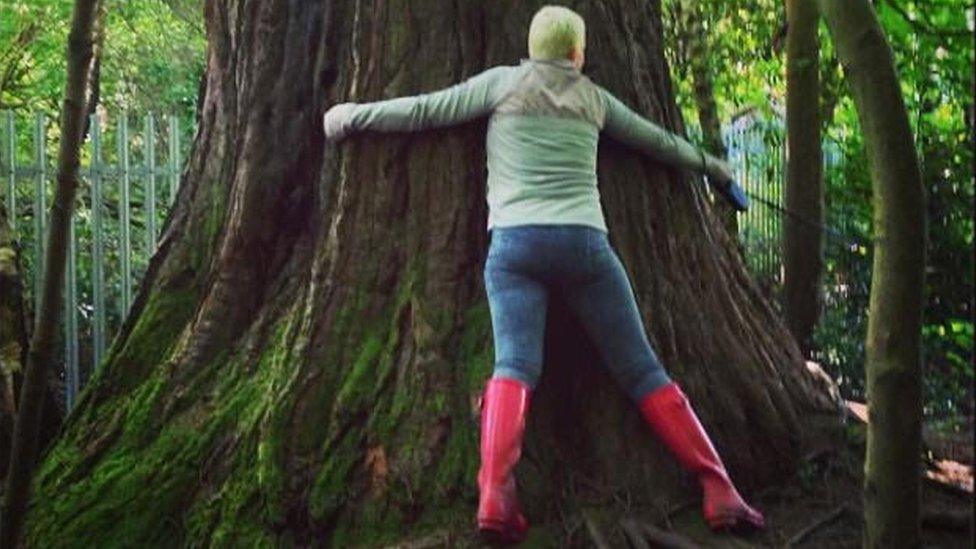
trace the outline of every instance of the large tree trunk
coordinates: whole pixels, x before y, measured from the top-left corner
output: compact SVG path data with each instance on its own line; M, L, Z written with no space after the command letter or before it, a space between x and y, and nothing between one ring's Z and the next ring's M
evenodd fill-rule
M867 0L819 0L819 6L828 25L853 96L864 135L873 189L873 219L875 239L866 352L866 373L869 414L864 489L865 516L864 547L919 547L920 543L920 493L922 390L921 336L927 223L926 200L916 149L892 53L873 8Z
M344 100L367 101L442 88L492 65L515 64L525 51L524 31L538 3L420 1L392 3L352 0L331 2L207 2L208 76L198 132L175 207L135 303L103 366L88 383L37 478L28 539L36 547L67 540L82 546L123 539L142 546L177 539L182 543L252 546L261 542L346 545L381 543L439 527L465 531L473 526L478 461L475 404L493 365L491 326L481 278L486 241L484 121L413 135L360 134L336 148L324 144L320 118L329 105ZM807 375L795 343L750 279L698 186L621 146L606 142L600 152L601 187L612 241L628 269L653 342L672 373L686 388L737 481L747 492L792 474L810 418L836 411ZM661 504L695 494L619 388L614 385L579 327L558 301L550 309L544 374L533 402L520 474L524 506L534 524L557 519L602 485L631 491L635 502ZM590 71L593 78L655 121L681 130L662 52L659 11L638 0L575 2L588 24Z
M786 46L787 68L787 135L788 159L785 201L786 209L794 214L785 217L783 234L785 315L787 324L805 356L809 356L812 348L812 338L821 310L821 276L823 268L823 235L821 230L824 214L824 192L822 180L822 166L819 77L819 41L817 35L819 16L816 3L805 0L786 0L788 27Z

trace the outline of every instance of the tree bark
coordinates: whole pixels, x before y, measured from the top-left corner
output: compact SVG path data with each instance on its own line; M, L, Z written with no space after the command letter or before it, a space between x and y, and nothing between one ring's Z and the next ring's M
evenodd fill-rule
M875 239L867 339L866 376L870 422L868 428L864 489L865 516L864 547L916 547L920 546L921 387L921 335L926 236L926 201L917 155L892 53L872 6L867 0L819 0L819 6L829 28L853 96L864 135L873 189L873 218Z
M30 481L38 451L38 441L48 372L52 369L51 360L61 308L69 224L73 211L79 164L80 145L86 107L85 101L92 61L92 30L99 0L75 0L67 50L67 76L61 120L61 138L58 158L59 166L45 259L45 273L39 314L31 340L14 430L2 510L0 510L0 546L14 547L19 537L30 493Z
M22 284L22 272L18 247L12 237L5 204L0 204L0 479L5 476L9 456L12 433L16 415L18 396L27 349L27 317Z
M822 299L821 280L823 265L823 244L824 192L822 178L822 160L820 120L818 13L816 3L805 0L786 0L788 27L786 45L787 69L787 114L786 118L788 157L785 208L796 215L785 216L783 233L785 314L788 327L797 341L804 356L809 357L812 349L812 335L820 315Z
M97 5L91 32L92 40L92 48L91 59L89 63L86 90L84 96L85 108L81 141L86 139L91 129L90 125L91 119L90 115L95 114L97 108L100 103L101 91L101 67L102 55L106 35L105 20L107 6L105 2L97 0Z
M470 530L477 501L477 400L493 366L492 330L481 277L486 244L484 121L408 135L358 134L337 147L324 144L320 116L337 101L368 101L441 89L498 63L515 64L525 55L524 32L537 6L521 2L421 1L395 3L349 0L332 2L207 2L207 77L199 126L177 200L137 298L101 369L90 380L38 475L27 540L35 547L66 539L83 546L121 539L136 545L374 545L439 529ZM793 473L810 422L837 409L814 387L792 338L753 284L701 190L678 174L613 142L604 142L599 157L603 202L613 244L627 267L649 332L670 372L687 389L736 480L747 492ZM533 400L519 476L526 513L535 524L554 521L601 483L632 493L635 502L659 504L696 493L608 375L563 303L549 309L544 374ZM588 24L588 73L640 112L676 131L682 130L662 53L659 5L634 0L575 2Z
M31 312L24 294L23 273L18 244L12 237L4 204L0 204L0 480L6 478L20 394L22 388L24 364L26 364L29 335L28 329ZM43 408L39 433L39 445L44 448L55 436L63 418L63 409L60 405L59 392L61 387L54 369L47 371Z

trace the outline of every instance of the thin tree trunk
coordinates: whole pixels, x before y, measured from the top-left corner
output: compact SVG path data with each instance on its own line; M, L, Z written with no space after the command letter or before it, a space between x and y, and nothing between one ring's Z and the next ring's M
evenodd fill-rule
M51 215L45 261L45 273L37 325L32 335L14 432L0 527L0 541L4 547L15 547L29 499L30 481L36 458L47 373L51 368L51 360L61 308L68 228L73 211L79 164L79 151L86 106L85 101L92 61L92 29L97 12L98 0L76 0L67 47L67 77L61 121L57 184Z
M783 233L785 314L788 326L805 356L810 357L813 332L820 316L822 298L821 281L823 265L823 234L820 228L824 214L824 192L822 180L822 161L820 118L818 14L816 3L806 0L786 0L788 27L786 43L787 73L787 113L786 117L788 158L785 207L796 215L785 216Z
M101 82L101 64L106 34L105 21L107 6L106 2L99 0L94 0L97 2L95 18L91 32L92 40L92 53L89 65L86 89L84 99L86 107L84 112L83 129L81 139L82 143L87 137L90 130L90 115L94 114L100 102Z
M834 41L856 105L865 140L873 189L873 218L875 238L867 340L866 376L870 421L868 429L864 492L865 514L864 546L872 548L916 547L920 545L921 371L920 336L921 332L926 236L926 200L913 138L890 47L868 0L819 0L819 4Z
M357 0L326 2L211 2L207 3L207 78L197 132L176 203L131 311L100 370L90 380L38 474L26 539L39 548L66 540L83 547L124 539L133 545L372 546L439 529L470 531L477 500L478 441L476 403L494 363L491 324L482 281L486 236L484 121L408 135L359 134L335 147L324 143L320 116L341 100L368 101L440 89L497 64L516 64L525 54L524 32L538 3L418 0L403 4ZM826 395L817 390L790 335L753 283L703 193L676 172L609 140L598 154L601 192L611 238L631 276L648 332L673 376L685 386L737 482L747 492L793 473L812 421L837 411ZM609 375L563 303L555 298L549 310L543 375L532 402L519 478L525 511L535 524L554 521L578 504L582 478L628 492L636 504L660 504L696 494ZM640 0L585 0L574 4L587 21L589 75L643 114L676 131L683 131L664 63L658 5Z

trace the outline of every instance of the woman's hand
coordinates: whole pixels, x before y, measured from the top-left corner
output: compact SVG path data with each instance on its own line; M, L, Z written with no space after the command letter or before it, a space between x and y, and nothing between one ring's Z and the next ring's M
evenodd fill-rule
M734 182L734 174L729 164L723 160L706 153L705 155L705 172L712 187L716 190L738 211L746 211L749 206L749 200L744 190Z
M357 104L349 102L337 104L333 106L327 111L323 117L323 126L326 139L330 141L340 141L346 137L353 129L351 125L351 115Z
M705 174L717 183L725 184L734 180L734 175L729 164L723 160L710 154L705 154Z

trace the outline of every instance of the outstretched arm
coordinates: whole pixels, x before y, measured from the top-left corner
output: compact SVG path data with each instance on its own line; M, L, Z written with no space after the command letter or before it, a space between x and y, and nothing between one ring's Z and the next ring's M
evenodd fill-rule
M363 104L345 103L333 106L325 115L323 121L326 138L338 140L355 131L370 130L387 132L398 131L414 131L460 123L489 114L505 90L512 67L498 66L487 70L451 87L434 92Z
M606 105L606 116L603 130L610 136L627 144L638 150L646 152L663 162L676 167L690 169L708 176L719 182L732 181L732 173L725 162L713 156L674 133L669 131L639 115L602 87L598 87Z

